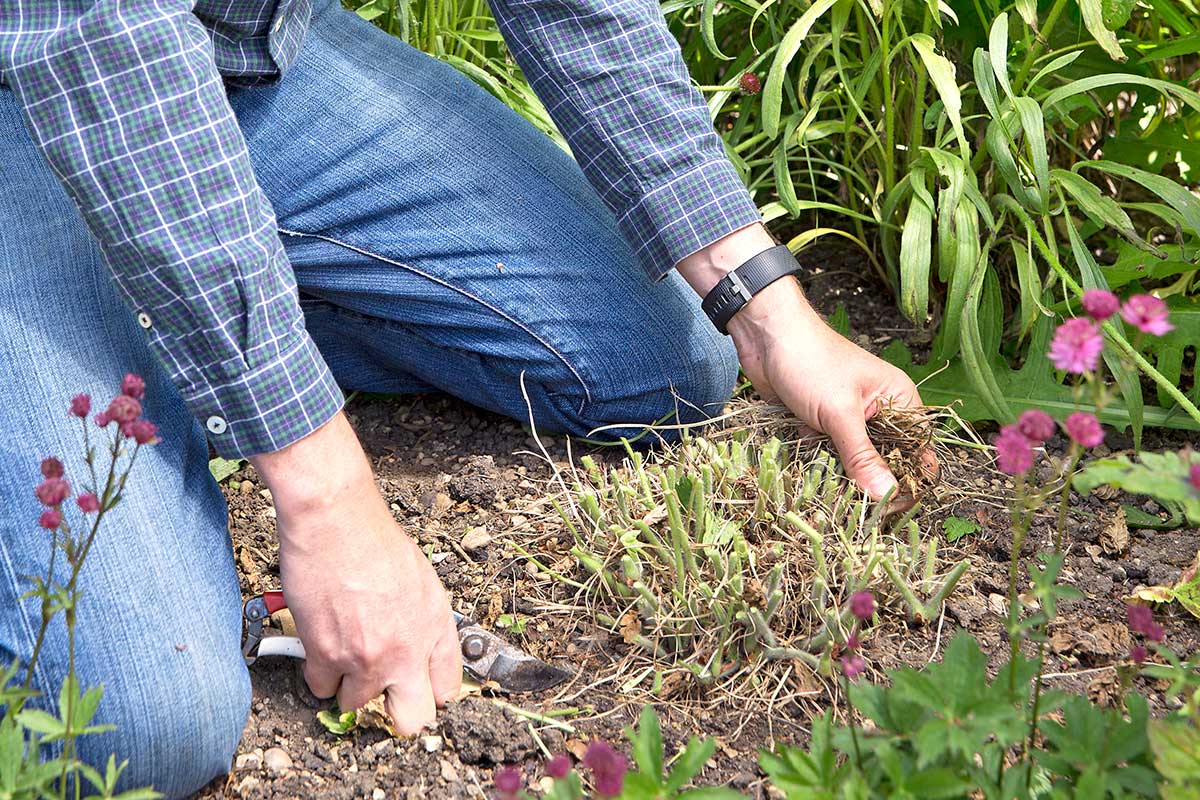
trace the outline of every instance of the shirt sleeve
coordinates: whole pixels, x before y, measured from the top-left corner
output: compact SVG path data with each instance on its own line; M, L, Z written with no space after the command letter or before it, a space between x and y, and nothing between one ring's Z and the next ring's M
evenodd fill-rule
M118 286L187 403L223 457L243 457L279 449L320 427L340 409L344 398L304 326L295 279L278 236L272 208L255 180L244 140L228 102L206 30L191 12L191 0L31 0L5 3L0 15L0 69L21 103L29 132L94 233Z
M672 38L657 0L489 0L494 13L515 58L570 145L585 174L617 218L619 226L650 276L660 278L683 258L734 231L762 219L716 134L702 98L692 85L677 42Z

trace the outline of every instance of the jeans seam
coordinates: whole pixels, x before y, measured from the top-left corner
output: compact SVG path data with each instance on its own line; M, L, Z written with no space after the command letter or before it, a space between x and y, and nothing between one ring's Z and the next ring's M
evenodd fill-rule
M484 299L435 275L407 264L326 234L300 231L279 227L278 232L283 235L312 238L327 242L367 257L372 258L413 273L457 293L487 309L525 333L558 359L571 373L578 382L584 393L584 397L577 412L582 416L586 408L592 401L590 389L577 368L565 355L544 338L512 315Z

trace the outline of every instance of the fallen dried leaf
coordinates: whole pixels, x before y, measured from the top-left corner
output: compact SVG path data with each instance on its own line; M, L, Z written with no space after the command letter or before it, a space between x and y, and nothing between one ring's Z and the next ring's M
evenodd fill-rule
M1112 555L1123 555L1128 551L1130 538L1125 509L1119 506L1115 515L1105 524L1100 536L1100 544L1105 553Z

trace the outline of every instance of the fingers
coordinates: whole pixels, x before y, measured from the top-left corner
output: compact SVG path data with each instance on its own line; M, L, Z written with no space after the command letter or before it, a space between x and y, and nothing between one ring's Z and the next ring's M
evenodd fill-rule
M384 680L362 673L344 675L337 695L338 707L343 710L356 710L364 706L373 699L385 692Z
M841 413L829 420L825 427L838 452L847 474L873 499L880 500L897 485L896 479L872 443L867 433L864 416L855 411Z
M341 672L326 661L312 658L303 661L303 671L305 680L314 696L320 699L327 699L335 696L338 692L341 681Z
M424 669L410 668L402 673L406 678L387 687L385 695L385 707L398 733L403 736L418 734L425 726L434 722L436 715L436 704L428 672Z
M462 664L458 633L452 620L448 620L447 630L436 644L430 656L429 667L429 676L434 699L439 707L457 698L461 690L462 682Z

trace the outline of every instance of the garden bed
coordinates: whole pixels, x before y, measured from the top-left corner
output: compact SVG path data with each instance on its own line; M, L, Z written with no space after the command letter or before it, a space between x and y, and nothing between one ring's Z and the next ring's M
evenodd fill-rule
M413 740L394 740L373 729L339 739L326 731L298 691L293 663L267 659L253 666L254 704L235 766L227 780L212 784L201 797L491 797L491 772L498 763L525 764L527 778L536 783L544 750L576 753L594 736L618 741L646 702L656 702L670 753L694 734L717 738L718 746L701 782L728 785L751 796L766 795L757 752L774 741L805 742L810 716L837 699L837 686L798 669L783 683L785 700L748 714L744 702L715 690L649 693L646 684L632 686L631 645L576 603L571 589L536 567L518 551L536 553L543 564L570 563L567 528L548 499L561 491L536 442L522 426L442 397L358 398L347 409L374 464L385 497L400 521L434 559L457 607L541 658L573 666L582 677L542 695L506 698L473 696L441 712L437 729ZM1049 685L1107 703L1116 695L1115 663L1126 659L1131 645L1122 600L1143 585L1172 584L1200 551L1200 531L1122 528L1119 508L1126 502L1154 515L1163 511L1150 500L1111 493L1105 498L1073 498L1068 529L1071 542L1063 579L1083 591L1085 599L1066 602L1050 635ZM917 519L924 537L942 537L939 560L969 559L971 565L939 615L926 624L910 623L894 598L884 606L863 650L871 679L878 681L886 669L936 660L958 626L973 632L996 665L1008 655L1004 621L1010 534L1005 500L1012 484L989 468L987 452L959 448L943 455L943 488L930 493ZM843 302L855 327L850 337L876 351L897 337L918 348L922 341L878 289L862 284L858 259L834 251L803 278L816 305L829 315ZM225 480L235 551L247 596L280 586L270 497L248 467ZM1200 643L1200 625L1176 604L1159 615L1173 650L1190 654ZM978 531L946 544L943 521L949 516L974 522ZM1144 449L1180 449L1187 435L1147 433ZM563 440L544 436L542 442L560 471L569 468ZM1038 520L1026 546L1049 548L1051 520ZM1142 680L1139 688L1160 712L1164 707L1162 688ZM1110 431L1104 448L1114 452L1131 447L1129 436ZM514 712L506 703L539 716L574 708L551 724ZM618 464L625 452L611 448L592 454L603 463Z

